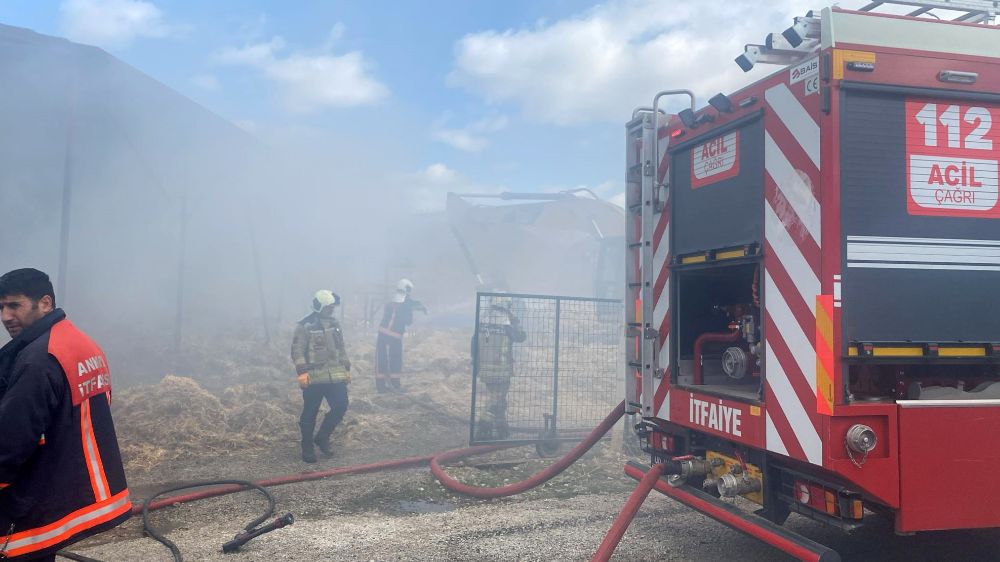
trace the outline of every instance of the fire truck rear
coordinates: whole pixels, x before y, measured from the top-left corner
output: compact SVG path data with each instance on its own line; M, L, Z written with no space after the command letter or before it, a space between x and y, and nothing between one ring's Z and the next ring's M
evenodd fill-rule
M783 69L730 95L716 94L702 110L686 90L661 92L650 107L637 109L627 127L627 284L628 346L627 405L652 460L678 467L659 490L703 512L804 559L827 559L836 554L779 526L794 512L850 531L862 525L869 511L892 515L897 533L1000 526L1000 479L993 475L1000 458L1000 27L991 24L999 12L996 1L875 2L859 11L827 9L798 18L787 31L768 35L762 45L749 45L736 62L745 69L772 62ZM673 94L689 95L692 107L671 116L659 109ZM724 500L738 496L760 505L753 516ZM908 5L907 15L876 14L880 4ZM632 464L627 471L638 479L646 468Z

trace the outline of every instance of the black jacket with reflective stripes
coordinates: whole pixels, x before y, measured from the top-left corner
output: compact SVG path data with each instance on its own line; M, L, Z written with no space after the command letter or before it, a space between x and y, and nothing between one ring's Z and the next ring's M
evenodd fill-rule
M385 304L382 318L379 328L379 333L398 339L402 338L407 326L413 323L413 314L414 310L425 310L422 304L412 299L407 296L403 302L398 302L392 301Z
M0 552L15 560L47 555L71 543L118 525L130 516L131 505L110 407L111 389L106 357L97 345L67 320L61 310L57 309L29 327L0 350L0 426L4 435L0 441Z

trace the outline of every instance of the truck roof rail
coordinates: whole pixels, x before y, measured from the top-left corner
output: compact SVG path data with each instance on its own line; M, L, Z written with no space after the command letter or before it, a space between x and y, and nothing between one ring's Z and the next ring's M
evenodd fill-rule
M932 10L940 9L959 13L951 21L988 24L1000 14L1000 5L992 0L925 0L921 1L899 0L876 0L862 7L857 11L873 12L883 6L905 6L915 8L905 15L914 17L926 14L942 19L938 15L928 13Z

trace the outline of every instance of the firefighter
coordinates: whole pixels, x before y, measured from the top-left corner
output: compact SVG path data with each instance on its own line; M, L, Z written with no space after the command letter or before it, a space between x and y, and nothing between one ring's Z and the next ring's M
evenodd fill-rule
M501 440L509 437L510 432L507 420L507 397L514 370L513 344L523 342L527 339L519 318L512 312L513 302L510 297L493 296L485 313L481 313L478 329L473 337L472 347L474 375L477 382L477 392L482 397L477 411L476 438L481 441Z
M346 352L342 331L339 323L333 315L335 308L340 302L340 297L328 289L315 292L312 304L313 312L301 320L296 328L290 353L296 369L298 383L303 392L303 409L300 419L302 458L304 462L313 463L317 461L314 445L327 457L333 456L329 440L333 431L343 418L348 408L348 384L351 380L350 371L351 365ZM324 398L330 408L314 436L317 414Z
M375 367L376 387L379 394L391 390L400 391L403 353L402 345L405 328L413 322L413 311L418 310L427 313L426 307L411 296L414 286L410 280L404 278L399 281L393 299L384 306L383 315L378 331L376 342Z
M55 552L70 544L116 526L128 519L132 508L111 412L111 386L107 359L98 345L69 321L62 309L57 308L52 284L46 274L36 269L17 269L0 277L0 318L12 339L0 350L0 534L0 559L23 560L55 560Z

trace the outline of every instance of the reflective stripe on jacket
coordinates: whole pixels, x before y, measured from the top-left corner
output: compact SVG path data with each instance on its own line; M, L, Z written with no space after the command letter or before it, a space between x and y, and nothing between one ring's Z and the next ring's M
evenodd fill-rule
M0 441L0 481L6 484L0 491L0 549L7 540L4 554L11 559L32 558L50 554L66 545L120 524L130 516L131 504L111 413L111 383L107 360L100 348L57 310L35 323L47 322L52 325L29 342L11 340L20 345L9 370L0 374L7 383L0 399L0 424L5 434ZM13 523L13 534L5 536Z
M297 324L292 344L291 353L297 374L310 373L310 383L329 383L350 382L350 362L347 356L342 331L336 318L325 318L312 313Z

